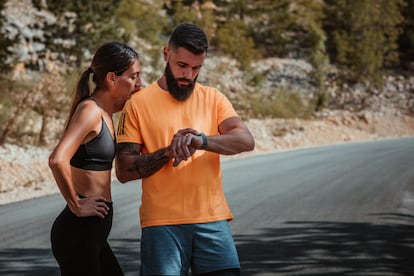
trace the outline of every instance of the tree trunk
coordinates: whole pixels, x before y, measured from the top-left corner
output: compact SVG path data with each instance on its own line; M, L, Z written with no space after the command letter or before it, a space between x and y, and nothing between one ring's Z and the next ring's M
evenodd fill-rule
M41 129L39 134L38 143L39 146L43 146L47 144L47 139L46 134L47 124L49 120L49 116L47 110L43 110L42 115L42 122Z
M21 99L18 104L16 110L11 116L6 125L5 129L4 129L0 139L0 146L3 146L5 143L8 136L12 130L20 114L23 110L23 108L29 98L30 92L27 92L25 96L21 98Z

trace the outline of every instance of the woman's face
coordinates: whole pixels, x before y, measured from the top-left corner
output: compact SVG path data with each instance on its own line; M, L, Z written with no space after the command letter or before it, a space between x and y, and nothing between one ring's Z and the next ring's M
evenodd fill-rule
M142 86L140 75L141 71L140 64L139 60L135 60L129 68L121 75L115 77L116 79L115 91L117 99L117 111L115 112L121 111L125 103L131 96L133 94L137 92L141 89L141 84Z

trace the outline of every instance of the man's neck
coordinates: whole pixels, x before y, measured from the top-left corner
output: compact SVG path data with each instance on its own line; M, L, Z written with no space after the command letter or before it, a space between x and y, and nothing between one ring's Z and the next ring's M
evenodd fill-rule
M157 83L161 89L162 89L168 92L169 91L168 88L166 81L166 79L164 75L159 79L158 79Z

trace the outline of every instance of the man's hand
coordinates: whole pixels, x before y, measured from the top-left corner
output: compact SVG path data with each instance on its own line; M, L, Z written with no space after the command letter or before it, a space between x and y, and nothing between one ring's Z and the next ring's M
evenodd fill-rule
M202 143L202 139L199 132L195 130L190 128L185 128L187 129L182 129L178 131L174 135L170 145L170 153L174 160L173 165L174 167L178 166L181 161L185 161L194 154L195 151L200 148Z

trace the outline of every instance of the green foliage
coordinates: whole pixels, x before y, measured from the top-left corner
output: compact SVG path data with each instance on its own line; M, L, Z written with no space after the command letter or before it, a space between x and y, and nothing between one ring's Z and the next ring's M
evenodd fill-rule
M328 91L325 87L318 88L314 95L314 98L311 100L310 105L313 109L315 111L320 111L324 109L329 107L329 105L331 98Z
M223 53L237 59L241 66L241 69L246 71L250 69L250 65L254 55L254 43L252 39L247 36L247 27L242 20L230 20L223 25L218 31L217 36L217 46Z
M202 8L201 11L201 18L197 19L196 23L203 29L207 36L210 41L214 39L216 35L216 23L214 13L212 9L207 6L206 8Z
M311 76L317 88L314 104L317 111L328 106L329 100L329 94L326 90L325 85L329 68L329 57L326 48L326 41L327 39L325 31L323 29L323 21L325 18L323 11L323 5L321 2L312 0L302 0L297 2L296 10L294 11L297 27L297 32L301 34L300 45L301 45L305 55L309 60L313 67L313 70Z
M176 26L177 25L184 22L189 22L196 23L196 16L192 9L190 5L184 5L184 3L180 1L174 1L169 12L171 16L172 22L172 26Z
M232 21L241 20L249 27L246 39L252 39L256 50L260 55L265 57L276 56L286 56L289 52L289 45L293 42L291 37L294 20L289 10L291 1L287 0L270 1L268 0L237 0L231 1L221 0L217 0L213 1L218 8L216 11L216 22L219 31L222 25L225 25Z
M10 74L8 73L6 74L1 74L0 77L0 88L1 86L0 95L0 145L4 144L10 134L19 127L17 124L17 120L21 113L23 113L27 111L26 103L28 102L30 86L32 83L28 81L16 81L12 80ZM18 134L14 136L19 140L19 136Z
M6 121L8 118L10 113L13 112L13 107L14 103L12 100L13 98L11 97L12 83L9 75L3 73L3 74L0 75L0 125L4 126ZM0 130L3 128L2 126Z
M143 72L147 79L155 79L160 76L158 70L161 66L161 51L162 47L166 42L167 35L163 33L163 32L168 24L168 20L161 12L162 4L153 1L151 5L146 4L146 1L126 0L122 0L116 13L116 17L120 25L125 31L128 36L134 38L137 45L137 50L141 57L141 64L146 67L143 68ZM151 66L154 70L150 71L144 68ZM150 48L146 46L150 44ZM145 63L146 61L150 63Z
M263 0L251 1L247 12L250 18L254 19L251 24L252 31L251 34L262 55L266 57L273 56L277 56L281 57L285 56L289 53L289 49L294 41L293 33L294 23L294 18L289 10L292 1L286 0L273 1Z
M76 65L63 80L59 78L58 82L64 82L60 90L69 100L78 77L80 69L99 45L110 40L124 41L136 47L141 56L143 73L151 79L158 78L163 67L161 50L173 27L182 22L193 22L205 30L210 42L210 55L225 54L239 61L241 70L248 72L252 60L259 57L285 57L305 59L313 65L312 75L314 94L310 100L298 93L281 89L269 91L256 91L231 95L241 101L234 104L247 116L260 117L307 117L314 111L326 107L330 101L326 86L330 65L343 69L342 82L349 81L381 86L384 73L389 69L399 69L399 59L412 69L414 65L414 0L361 0L357 1L341 0L277 0L153 0L110 0L106 1L94 0L32 0L33 5L39 10L53 13L58 21L48 21L48 13L36 24L29 24L35 34L43 34L29 42L41 43L43 48L34 54L39 64L44 65L55 58L69 66ZM28 88L21 87L23 82L13 81L10 74L2 74L0 80L0 123L14 122L11 118L16 106L27 94ZM10 71L10 67L4 61L11 56L7 48L20 41L8 41L4 35L0 35L0 70ZM251 87L259 87L265 75L252 75L249 71L244 80ZM62 100L53 105L56 117L66 117L67 107ZM22 116L42 112L41 105L31 108L28 103L23 106L31 111L22 111ZM26 71L42 69L24 63ZM0 16L0 30L4 21L4 12ZM3 9L7 0L0 0L0 9ZM40 92L38 99L43 100Z
M48 9L57 17L59 23L51 31L48 46L65 53L72 54L76 57L76 66L81 67L85 58L85 53L92 52L100 45L105 42L115 40L124 41L129 38L122 34L114 16L120 2L115 0L106 1L94 0L61 1L56 0L46 1ZM57 38L75 42L71 44L61 45L55 43ZM38 6L41 1L37 0Z
M331 37L330 46L335 49L333 57L335 61L349 69L350 80L355 81L361 81L368 80L371 85L382 85L384 71L387 66L398 64L398 57L396 54L397 46L396 42L400 31L398 26L402 21L400 10L405 1L399 0L369 0L353 1L339 0L337 1L327 0L327 20L326 25Z
M130 0L121 0L116 13L116 17L119 24L125 31L128 35L130 37L137 35L139 39L144 40L149 43L158 45L162 36L162 31L168 23L167 18L160 14L161 5L150 6L144 3L144 1Z
M6 64L6 60L9 54L7 48L12 45L13 41L8 40L3 34L0 34L0 72L4 73L10 70L10 66ZM4 20L3 12L2 14L0 11L0 30L3 28ZM4 8L5 3L6 5L7 0L0 0L0 10L1 12Z
M215 16L213 9L209 3L209 1L187 0L182 1L167 1L164 4L164 8L167 14L170 18L170 24L166 26L165 31L166 34L169 35L172 29L179 24L185 22L190 22L195 24L199 26L206 34L209 40L211 40L215 37L216 33L216 23L217 19Z
M289 91L286 89L280 88L270 91L270 95L261 91L252 92L244 95L239 104L235 104L236 109L239 110L249 118L307 118L311 116L313 112L313 107L306 98L298 92L293 91Z
M403 30L400 36L398 41L399 45L399 49L400 59L404 66L409 69L414 70L414 0L407 0L406 3L406 7L402 10L402 14L404 18L402 25Z

